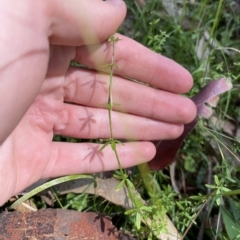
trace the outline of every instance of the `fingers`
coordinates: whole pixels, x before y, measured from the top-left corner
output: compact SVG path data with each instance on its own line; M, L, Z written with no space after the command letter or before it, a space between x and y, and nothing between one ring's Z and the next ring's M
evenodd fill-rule
M187 98L168 92L148 87L144 85L115 76L113 80L113 87L112 91L113 95L113 108L119 111L154 119L158 121L182 124L190 122L195 118L196 112L195 104ZM105 108L108 97L108 93L109 75L98 73L94 71L72 68L70 68L66 76L64 91L65 99L66 102L71 102L82 105L100 108Z
M51 0L53 1L46 1L47 14L51 17L48 18L51 19L49 31L49 39L52 44L66 45L77 46L91 44L100 42L107 39L111 35L116 32L116 31L124 19L126 12L126 6L122 0L111 0L107 1L95 0L87 1L89 0L83 0L79 1L73 0L66 1L62 0L61 1L57 0L57 1Z
M62 126L59 128L55 127L54 133L60 135L86 139L97 139L101 138L106 139L110 138L109 122L108 111L105 109L99 109L80 106L68 104L66 104L65 107L68 113L68 120L67 124L65 115L64 118L58 117L58 126ZM132 115L117 112L113 112L111 117L113 124L113 133L115 138L120 139L143 140L154 140L175 139L182 133L183 129L183 125L179 124L173 124L154 120L138 116Z
M87 143L82 143L78 144L68 143L54 142L53 145L52 157L50 160L43 173L42 178L57 177L57 176L73 174L86 173L98 172L112 170L119 168L115 155L110 146L108 146L101 151L99 151L102 145ZM122 167L125 168L140 164L147 161L151 160L154 156L156 152L155 147L152 143L148 142L139 142L137 143L123 143L125 145L117 144L117 149Z
M17 1L6 3L1 9L1 17L5 21L0 27L0 39L1 43L0 50L2 59L5 59L0 64L0 72L1 86L0 93L7 105L0 110L0 116L4 119L9 119L2 123L0 130L0 142L1 144L17 124L36 96L46 75L49 61L49 39L51 44L55 44L69 46L79 46L85 44L92 44L106 39L115 32L125 17L126 9L124 2L119 0L112 1L90 0L80 0L82 1L72 0L67 1L61 0L52 0L48 1ZM14 108L9 108L9 106L14 106Z
M193 82L192 78L189 72L177 63L165 57L150 50L138 43L122 35L117 34L114 36L122 39L115 44L115 51L114 58L117 65L114 72L119 75L135 79L152 85L158 88L175 93L183 93L189 91L192 86ZM105 65L111 63L112 53L112 44L104 42L100 45L84 46L77 48L77 52L75 60L94 69L97 69L105 72L109 70Z

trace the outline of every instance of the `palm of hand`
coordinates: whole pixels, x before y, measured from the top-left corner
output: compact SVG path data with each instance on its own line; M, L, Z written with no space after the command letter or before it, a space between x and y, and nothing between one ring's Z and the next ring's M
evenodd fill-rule
M63 115L67 115L67 111L64 102L64 90L63 90L66 71L69 65L69 61L74 57L74 48L64 47L54 47L52 53L52 61L50 63L48 72L39 94L18 125L1 147L1 151L5 154L0 157L4 169L0 169L3 174L0 179L1 185L7 182L8 184L6 196L12 196L31 184L42 178L51 176L51 172L54 167L54 161L56 161L56 157L57 152L55 144L52 140L54 132L60 127L58 121L63 118Z

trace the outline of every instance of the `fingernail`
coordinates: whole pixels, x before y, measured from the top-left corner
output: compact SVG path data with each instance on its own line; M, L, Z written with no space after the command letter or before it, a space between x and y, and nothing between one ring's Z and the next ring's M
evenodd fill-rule
M118 6L122 4L123 0L106 0L106 2L111 2L113 4L118 5Z

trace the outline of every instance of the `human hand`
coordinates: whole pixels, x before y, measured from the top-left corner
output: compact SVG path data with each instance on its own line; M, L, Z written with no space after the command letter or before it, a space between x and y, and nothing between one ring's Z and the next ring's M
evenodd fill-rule
M0 14L1 18L0 31L0 51L1 55L0 70L1 87L0 90L1 102L0 115L1 119L0 132L0 144L3 142L22 117L38 93L46 76L49 75L56 75L59 70L56 60L57 56L54 50L54 46L69 46L68 50L64 49L65 54L61 55L62 59L58 59L58 62L63 61L67 64L75 55L75 46L94 44L100 41L106 40L110 35L114 33L124 19L126 12L126 8L124 2L120 0L111 0L104 2L100 0L82 1L68 0L70 1L58 0L37 0L33 1L29 0L14 1L5 1L0 3Z
M14 126L15 118L19 119L26 109L28 109L18 125L3 143L0 148L0 181L2 192L0 199L0 206L12 196L38 180L42 178L49 178L69 174L99 172L119 168L110 146L100 152L101 145L86 143L74 143L52 142L53 135L57 134L86 139L109 138L109 125L107 111L104 105L107 101L107 88L109 81L109 74L105 74L99 71L69 67L70 60L75 60L96 70L107 71L103 66L111 61L111 48L106 39L115 31L122 20L125 13L124 5L117 6L117 11L111 4L95 0L91 3L108 5L114 16L98 16L103 21L87 23L88 28L94 29L94 39L92 43L93 31L82 38L83 31L76 31L83 19L78 19L77 15L68 23L66 15L55 29L64 35L53 34L54 38L48 37L40 32L38 38L44 38L37 45L33 40L27 43L22 53L18 48L16 59L21 59L20 66L14 64L1 73L12 81L7 86L11 91L4 92L1 87L2 95L10 104L6 106L6 112L0 110L4 120ZM118 66L115 70L115 76L113 82L113 98L115 103L112 117L114 138L140 140L143 141L127 143L117 146L122 168L128 167L151 160L155 154L155 146L147 140L173 139L179 136L183 129L183 124L191 121L195 116L196 112L195 105L188 99L178 95L191 89L192 81L191 75L184 69L174 62L147 49L141 45L126 37L118 35L121 40L115 46L115 60ZM155 86L157 89L152 88L127 80L121 76L136 79ZM62 23L66 23L66 30L73 24L73 20L80 23L68 32L64 32ZM99 25L109 22L109 18L116 20L104 29ZM26 58L22 57L31 51L36 53ZM91 5L85 12L91 13L93 9ZM85 1L69 2L80 5ZM61 10L67 9L64 0ZM9 111L9 106L14 106L13 111ZM42 47L43 51L33 50ZM61 11L57 15L61 20ZM68 14L72 15L73 7ZM27 106L33 101L31 108ZM49 50L48 43L52 44ZM49 52L51 52L48 65ZM5 62L15 62L11 60Z

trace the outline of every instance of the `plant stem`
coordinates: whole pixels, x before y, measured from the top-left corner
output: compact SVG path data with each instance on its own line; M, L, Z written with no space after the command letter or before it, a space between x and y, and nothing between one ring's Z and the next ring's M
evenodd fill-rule
M121 39L117 38L113 37L115 36L111 36L108 41L108 42L112 43L112 54L110 66L110 80L108 90L108 100L107 105L109 121L110 133L110 137L109 142L111 145L113 151L114 151L119 167L121 174L124 174L116 148L116 142L117 142L114 138L113 130L112 117L113 100L112 93L113 77L113 73L114 69L116 66L114 62L115 52L115 43Z
M116 143L121 143L117 140L115 140L113 132L112 116L113 102L112 92L113 78L113 72L116 65L114 61L115 53L115 43L121 39L116 38L113 36L111 36L108 41L108 42L112 44L112 54L111 63L107 65L110 66L110 80L108 90L108 100L107 105L109 121L110 133L110 137L108 142L102 149L106 146L110 144L111 144L112 151L113 150L119 166L120 174L116 177L121 180L120 186L124 184L127 190L128 194L128 195L132 202L135 208L134 210L136 215L136 223L137 227L141 227L137 225L141 223L137 220L139 216L141 217L141 221L145 223L151 231L151 227L148 222L149 222L149 214L145 213L143 209L145 207L141 197L138 193L135 187L131 181L129 179L127 175L124 171L121 166L121 164L116 147Z

